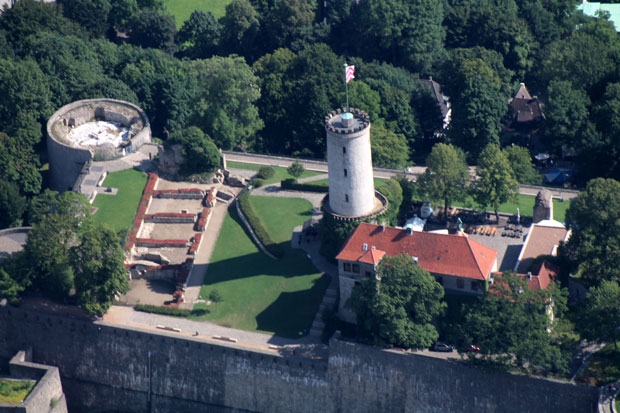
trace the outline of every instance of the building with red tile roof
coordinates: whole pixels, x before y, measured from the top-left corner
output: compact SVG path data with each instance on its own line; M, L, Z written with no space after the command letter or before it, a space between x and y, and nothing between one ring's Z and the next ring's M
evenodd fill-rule
M525 242L515 265L514 270L519 273L527 273L529 267L536 257L543 255L557 255L557 249L559 244L566 241L570 237L570 233L563 224L553 220L544 220L537 223L532 224L528 232Z
M361 223L350 236L341 251L336 257L338 261L340 292L340 317L351 322L355 321L353 313L344 307L354 285L365 276L374 276L376 266L384 256L396 256L404 253L410 256L424 269L428 271L443 285L447 292L452 292L480 294L485 290L487 281L492 272L497 270L497 252L467 237L455 235L410 231L411 230Z

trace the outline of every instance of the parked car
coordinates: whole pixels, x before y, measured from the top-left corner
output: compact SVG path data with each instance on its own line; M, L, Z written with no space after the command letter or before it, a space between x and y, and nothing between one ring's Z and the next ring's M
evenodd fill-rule
M480 351L480 347L472 344L469 344L465 349L466 352L476 352Z
M450 345L438 341L433 345L431 349L432 351L443 352L450 352L454 351L454 347Z

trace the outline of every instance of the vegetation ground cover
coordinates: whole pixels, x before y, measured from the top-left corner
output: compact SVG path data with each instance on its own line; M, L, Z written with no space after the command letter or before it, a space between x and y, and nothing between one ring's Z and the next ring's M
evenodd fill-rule
M36 382L28 380L16 380L0 379L0 403L19 403L23 401L34 387Z
M213 13L217 19L221 17L225 14L225 7L232 0L164 0L166 10L175 17L177 28L180 28L189 17L194 10L200 10Z
M274 166L272 167L275 171L275 175L265 181L265 184L270 184L282 181L283 179L294 178L287 172L286 168L278 167ZM226 163L228 168L232 168L250 170L258 171L264 165L250 164L238 162L230 161ZM318 172L305 170L299 178L303 178L324 174L324 172Z
M535 201L535 197L533 196L518 194L518 203L509 202L501 204L499 208L500 213L516 214L518 208L521 215L526 216L532 216ZM554 208L553 215L554 219L560 222L564 222L566 211L570 205L570 201L561 201L553 199L553 204ZM456 202L452 204L458 207L481 208L478 204L474 202L472 198L468 197L465 202Z
M116 231L128 229L131 225L143 191L148 176L142 172L132 169L109 173L103 183L104 187L111 187L118 188L117 195L111 195L99 194L92 205L98 209L94 216L94 220L96 224L106 224L112 229Z
M588 365L579 378L579 381L591 385L598 386L620 380L620 346L614 347L613 343L608 343L600 350L591 356Z
M275 242L279 242L286 254L279 260L273 260L258 250L248 235L239 218L234 207L230 208L222 227L200 294L205 299L214 288L219 291L223 299L216 307L197 304L194 309L209 309L210 313L203 316L190 318L213 321L221 325L252 331L271 333L284 337L298 338L300 332L307 333L310 327L328 283L327 276L322 277L301 250L291 248L290 240L293 227L301 224L311 216L312 205L306 200L252 196L251 201L262 219Z

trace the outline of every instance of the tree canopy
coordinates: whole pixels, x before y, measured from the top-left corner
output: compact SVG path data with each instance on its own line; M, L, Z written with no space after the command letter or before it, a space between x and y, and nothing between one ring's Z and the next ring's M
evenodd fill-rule
M186 176L196 174L215 171L220 165L221 157L218 149L210 138L206 135L197 127L189 127L189 128L179 131L171 135L167 141L168 145L180 144L183 148L182 153L184 161L181 167L181 173Z
M395 346L414 349L428 348L439 337L434 323L436 319L444 310L446 305L442 300L444 293L443 288L431 275L416 264L409 255L404 254L394 257L384 257L376 268L376 275L365 278L354 288L346 305L357 314L358 328L361 335L372 343L387 346Z

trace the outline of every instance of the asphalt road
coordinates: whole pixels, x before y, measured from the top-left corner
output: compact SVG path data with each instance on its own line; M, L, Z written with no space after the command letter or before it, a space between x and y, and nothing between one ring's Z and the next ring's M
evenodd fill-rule
M288 167L296 160L302 163L305 169L313 171L324 172L328 172L327 162L320 160L298 159L286 157L264 155L238 152L223 151L227 162L231 161L254 164L284 167ZM569 200L577 196L580 191L556 188L524 185L520 185L520 194L534 196L542 189L546 189L550 191L553 198ZM378 168L374 168L374 177L386 179L396 175L402 175L406 171L400 170ZM425 173L426 167L415 166L407 168L406 174L410 179L415 180L417 176ZM470 173L475 174L475 166L470 166Z

